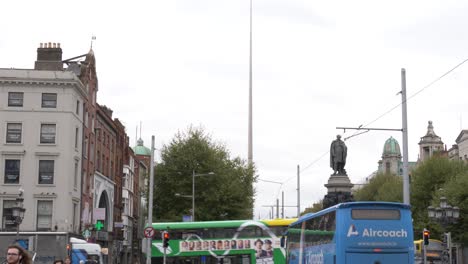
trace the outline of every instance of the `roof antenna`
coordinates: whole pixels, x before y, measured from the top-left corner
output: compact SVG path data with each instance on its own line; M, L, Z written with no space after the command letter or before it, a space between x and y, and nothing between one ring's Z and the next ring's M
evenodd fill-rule
M94 48L93 47L93 41L97 40L96 39L96 37L94 34L91 39L91 42L90 49Z
M138 124L136 127L135 142L135 146L139 145L138 144Z

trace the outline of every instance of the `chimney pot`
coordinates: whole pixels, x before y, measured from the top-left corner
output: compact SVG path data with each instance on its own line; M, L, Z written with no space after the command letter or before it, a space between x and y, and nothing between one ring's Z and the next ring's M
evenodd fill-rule
M40 43L40 48L42 48L43 44L44 43Z
M46 42L44 43L40 43L40 46L37 51L37 58L34 69L39 70L59 71L63 70L62 53L59 43Z

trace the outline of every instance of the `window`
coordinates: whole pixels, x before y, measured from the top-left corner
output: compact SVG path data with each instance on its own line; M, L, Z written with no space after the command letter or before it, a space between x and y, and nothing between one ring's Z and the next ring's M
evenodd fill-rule
M52 205L53 205L52 201L39 200L37 206L37 231L50 231L52 226Z
M75 147L77 150L78 146L78 141L79 133L79 129L80 128L76 127L75 132Z
M16 201L12 200L4 200L3 203L3 212L2 229L5 231L16 231L16 224L14 220L13 213L11 208L16 206Z
M100 153L98 149L97 154L97 160L95 169L99 171L100 172L102 172L100 168L101 161L100 158Z
M77 203L73 203L72 222L73 225L72 228L73 231L76 232L78 231L77 214L78 216L78 205Z
M24 96L23 92L9 92L8 95L8 106L17 107L22 107L23 105L23 96Z
M39 184L53 184L54 178L54 160L40 160L39 163Z
M398 220L401 218L400 214L400 210L396 209L352 209L351 212L352 219L356 219L360 220L364 219L369 220Z
M40 143L43 144L55 144L56 130L56 125L54 124L41 124L41 128Z
M7 126L7 132L6 139L6 143L21 143L22 137L22 124L20 123L8 123Z
M78 165L78 161L75 161L74 172L74 188L77 189L78 185L78 172L79 174Z
M88 146L89 142L87 137L85 137L83 149L83 155L86 159L88 156Z
M7 184L19 184L20 168L20 160L16 159L6 159L5 162L5 171L4 176L5 174L4 183Z
M43 93L42 96L42 107L45 108L56 108L57 104L57 94L55 93Z
M76 107L76 114L79 115L80 106L80 102L81 101L77 100Z

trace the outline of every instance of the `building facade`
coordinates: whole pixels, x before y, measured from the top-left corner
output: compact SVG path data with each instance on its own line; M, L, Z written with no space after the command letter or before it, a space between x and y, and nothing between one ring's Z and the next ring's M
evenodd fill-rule
M40 45L37 51L37 59L34 69L0 69L0 160L0 183L2 192L0 194L0 224L2 231L16 231L11 209L14 205L20 189L24 190L24 200L25 216L20 226L20 238L25 238L26 232L58 232L54 241L66 242L66 236L80 234L81 177L82 155L83 105L85 94L85 87L74 73L63 69L61 60L62 52L59 44L48 44ZM11 243L15 239L4 232L0 244ZM52 245L40 243L36 238L35 249ZM64 253L55 252L59 256Z
M97 103L98 80L96 73L96 63L93 51L63 61L60 44L46 43L37 48L37 59L34 69L0 69L0 209L0 249L15 241L16 235L27 243L29 248L37 253L35 263L49 263L58 258L64 258L67 253L66 247L70 237L84 238L102 245L105 263L133 263L132 256L139 261L141 250L138 242L142 216L140 208L143 198L140 194L141 183L138 176L146 174L147 166L135 157L129 145L129 138L121 121L112 117L112 110ZM25 215L18 234L11 208L15 206L21 189L23 191ZM91 237L83 237L85 229L91 231Z

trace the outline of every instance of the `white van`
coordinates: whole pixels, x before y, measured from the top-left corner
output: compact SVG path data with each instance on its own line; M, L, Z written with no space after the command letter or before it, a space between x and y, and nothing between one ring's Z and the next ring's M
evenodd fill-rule
M100 245L95 243L89 243L84 240L71 237L70 239L71 249L71 256L72 264L104 264L102 256L102 250Z

